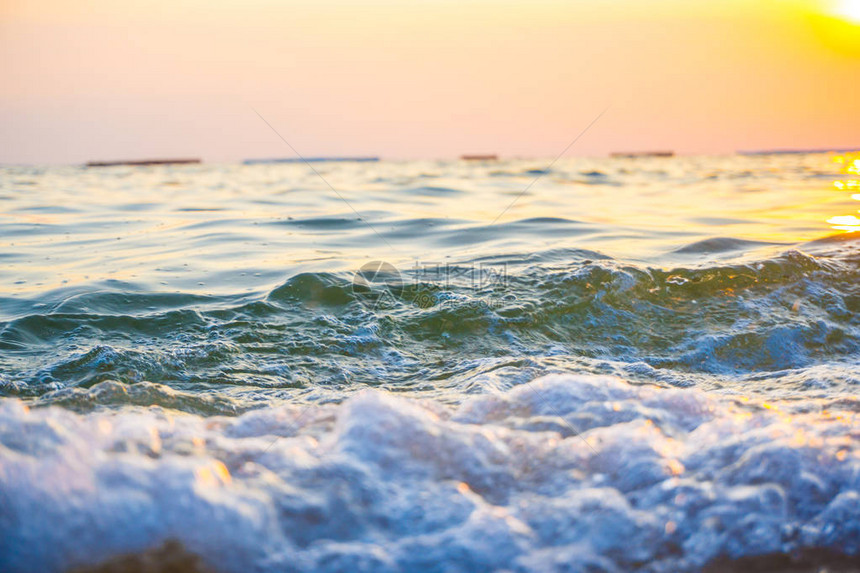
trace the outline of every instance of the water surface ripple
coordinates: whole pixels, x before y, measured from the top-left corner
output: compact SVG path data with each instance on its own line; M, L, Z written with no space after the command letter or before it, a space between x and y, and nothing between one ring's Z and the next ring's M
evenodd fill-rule
M858 195L851 193L853 156L814 155L562 160L546 170L540 161L317 164L322 178L302 164L129 167L3 167L0 178L0 570L62 571L176 538L216 569L228 571L454 571L695 570L726 559L812 550L851 556L860 552L855 516L860 509L857 388L860 383L860 243L856 242Z

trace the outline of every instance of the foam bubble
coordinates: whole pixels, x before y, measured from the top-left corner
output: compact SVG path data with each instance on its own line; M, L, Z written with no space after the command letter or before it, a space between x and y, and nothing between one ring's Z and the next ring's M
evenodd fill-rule
M230 417L180 413L157 406L124 406L121 412L100 409L80 415L57 407L29 409L19 399L0 399L0 568L4 571L63 571L70 567L95 563L120 553L142 551L175 538L218 571L491 571L627 570L646 564L654 571L694 571L717 559L817 549L855 556L860 550L856 516L860 506L860 457L856 448L858 400L849 398L775 402L632 384L611 377L554 375L501 392L475 396L455 407L368 389L337 405L270 407Z

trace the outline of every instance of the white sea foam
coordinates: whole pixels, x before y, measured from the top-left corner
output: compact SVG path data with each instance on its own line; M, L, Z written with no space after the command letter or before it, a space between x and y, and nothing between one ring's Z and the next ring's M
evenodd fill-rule
M720 555L734 557L817 547L849 554L860 553L860 461L856 397L772 404L692 390L631 385L614 377L548 376L503 393L479 395L454 408L373 390L361 392L337 406L264 408L235 417L199 417L151 407L77 414L55 407L29 410L16 399L0 400L0 571L62 571L73 565L95 563L118 553L143 550L175 537L219 571L535 571L626 570L641 564L654 571L694 571Z

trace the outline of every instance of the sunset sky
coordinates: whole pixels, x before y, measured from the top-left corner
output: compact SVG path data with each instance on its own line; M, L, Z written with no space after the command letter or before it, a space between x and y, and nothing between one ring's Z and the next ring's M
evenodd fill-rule
M671 149L684 154L729 153L739 149L843 147L860 146L860 0L661 0L571 0L497 1L481 0L341 1L83 0L0 0L0 127L0 163L73 163L94 160L187 156L218 162L292 154L255 113L255 108L303 155L378 155L388 158L442 158L489 151L507 156L554 156L607 105L608 111L569 155L603 155L611 151Z

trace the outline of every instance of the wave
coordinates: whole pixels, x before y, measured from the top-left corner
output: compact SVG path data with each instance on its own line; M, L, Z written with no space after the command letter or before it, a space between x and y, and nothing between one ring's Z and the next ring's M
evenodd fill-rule
M204 388L239 387L264 391L326 387L343 392L384 380L390 390L416 390L430 366L440 384L433 392L464 391L482 371L485 360L530 361L538 372L570 371L607 372L664 384L744 387L750 374L763 373L774 387L802 389L805 383L780 373L850 363L860 350L860 266L852 257L823 258L792 251L761 261L668 269L627 264L584 251L554 250L542 256L501 257L429 268L402 268L396 284L381 294L354 288L350 273L300 273L270 291L229 296L134 292L124 283L87 292L78 287L34 300L17 300L8 308L11 316L0 324L0 347L4 352L0 394L34 397L65 387L88 386L109 380L133 384L144 380L172 385L197 384Z
M421 571L425 570L512 571L629 570L647 565L651 571L697 571L717 560L819 549L849 556L860 553L856 515L860 508L860 456L856 447L857 397L797 404L636 385L615 378L567 375L546 377L502 393L490 391L452 407L368 389L337 405L265 407L233 417L176 414L164 403L79 415L57 407L29 409L16 399L0 400L0 505L0 567L5 571L55 571L95 563L120 553L142 551L174 538L217 571L342 571ZM170 390L149 386L147 391L170 396Z
M678 254L691 254L695 255L741 251L747 251L758 247L772 245L780 245L785 243L778 243L759 241L744 240L728 237L717 237L694 242L677 249L671 252Z

